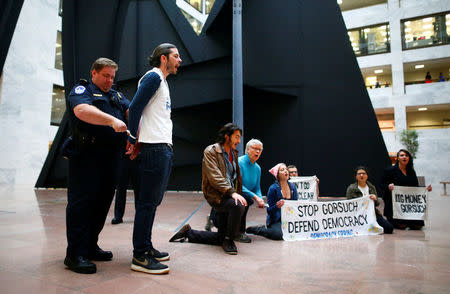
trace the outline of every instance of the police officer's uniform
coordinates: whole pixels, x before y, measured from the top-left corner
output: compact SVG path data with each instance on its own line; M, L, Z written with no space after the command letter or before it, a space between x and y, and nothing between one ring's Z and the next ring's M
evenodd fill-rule
M69 94L67 103L69 110L72 135L72 140L65 148L64 152L69 159L68 194L68 203L66 211L67 238L68 240L67 257L76 258L81 256L89 259L99 248L97 244L98 236L104 225L114 194L116 183L117 166L121 152L123 152L126 141L126 133L116 133L112 127L89 124L78 119L74 114L73 110L77 105L84 104L93 105L102 111L115 117L125 122L129 102L123 94L112 89L107 93L103 93L93 82L81 81Z

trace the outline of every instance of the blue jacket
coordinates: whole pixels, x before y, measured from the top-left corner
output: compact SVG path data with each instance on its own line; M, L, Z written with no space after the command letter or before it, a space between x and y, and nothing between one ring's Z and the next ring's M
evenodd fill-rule
M269 188L267 195L268 208L267 209L267 227L277 222L281 222L281 209L276 207L276 203L280 200L284 198L281 191L281 187L278 181L275 181ZM291 200L298 200L298 193L295 184L288 182L290 188L291 194Z

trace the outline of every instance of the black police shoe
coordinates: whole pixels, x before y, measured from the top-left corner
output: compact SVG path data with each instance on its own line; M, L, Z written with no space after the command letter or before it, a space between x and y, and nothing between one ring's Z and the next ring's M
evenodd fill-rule
M188 237L188 233L191 229L190 225L188 224L186 224L174 235L170 238L169 242L184 242Z
M101 261L110 261L113 257L113 255L111 251L105 251L99 248L98 247L95 251L88 256L90 260Z
M169 273L169 268L168 266L163 264L158 261L148 253L145 254L139 257L133 257L132 262L131 269L135 271L138 271L150 274L165 274Z
M170 258L169 253L165 252L161 252L153 248L151 250L150 248L149 254L153 257L158 261L166 261L170 260Z
M236 255L238 254L236 245L235 244L233 240L229 238L225 238L222 244L222 247L225 252L226 253L232 255Z
M96 273L96 265L85 258L81 256L71 258L71 257L66 256L64 263L68 268L70 270L77 273L86 274L92 274Z
M114 224L112 225L123 223L123 219L113 218L111 222L111 224Z
M245 233L241 233L233 239L235 240L233 241L244 243L251 243L251 238L247 235Z

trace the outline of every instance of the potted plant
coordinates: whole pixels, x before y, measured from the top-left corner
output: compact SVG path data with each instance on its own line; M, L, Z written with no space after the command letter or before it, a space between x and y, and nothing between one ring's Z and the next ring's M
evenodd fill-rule
M416 154L418 150L419 146L418 138L418 134L416 130L402 130L400 134L400 140L401 142L411 154L413 158L416 158Z

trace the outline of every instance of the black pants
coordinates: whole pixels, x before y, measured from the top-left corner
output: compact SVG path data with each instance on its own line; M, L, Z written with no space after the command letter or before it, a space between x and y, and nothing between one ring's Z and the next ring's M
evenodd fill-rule
M235 204L235 200L231 198L222 201L220 206L214 207L215 213L215 221L218 228L218 232L214 232L194 230L189 231L188 236L188 241L192 243L197 243L213 245L221 245L225 237L228 237L232 239L240 232L241 219L245 209L245 207L238 202L238 205Z
M396 228L403 228L409 227L412 229L421 229L424 225L424 221L422 220L408 220L394 219L393 216L392 191L386 191L385 193L385 197L383 198L385 205L384 212L384 216L386 216L387 220Z
M138 159L130 160L128 156L122 156L119 166L118 171L118 177L115 198L114 214L114 218L120 220L122 219L125 211L127 190L127 189L131 180L131 185L134 191L135 198L139 194L138 175Z
M68 240L67 255L72 257L81 256L86 257L95 251L97 247L98 237L103 227L113 198L116 185L116 179L117 165L119 157L119 151L115 152L106 150L102 150L102 152L91 152L87 151L72 157L69 160L68 189L68 201L66 212L67 242Z
M263 236L269 239L274 240L283 240L282 236L281 222L277 222L267 226L269 227L260 226L255 233L257 235Z
M385 235L386 234L392 234L394 228L393 225L382 216L377 213L376 216L377 223L382 227L383 227Z
M245 233L246 227L246 219L249 208L254 202L252 199L247 199L246 197L247 205L248 206L245 206L243 214L241 218L241 220L239 232L241 233ZM213 226L218 227L217 222L216 216L216 212L214 208L212 206L210 213L210 221L215 225Z
M424 221L422 220L408 220L394 219L390 219L391 222L394 227L400 229L404 229L407 227L408 227L413 230L420 230L424 225Z

